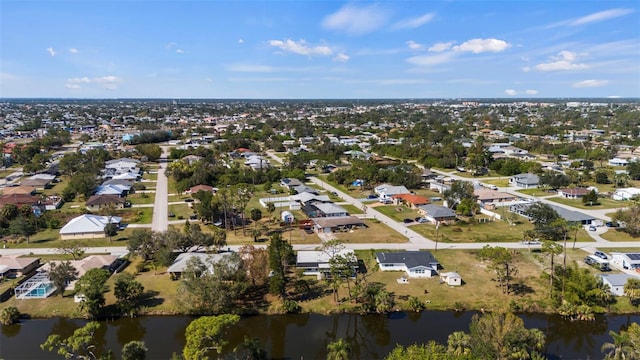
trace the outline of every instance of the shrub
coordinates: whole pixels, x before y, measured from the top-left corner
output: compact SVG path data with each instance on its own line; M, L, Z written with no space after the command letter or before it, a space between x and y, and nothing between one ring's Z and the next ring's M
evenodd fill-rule
M302 310L300 306L296 301L287 299L283 301L283 310L287 313L298 313Z
M19 322L20 317L21 315L19 311L16 307L10 306L11 307L4 308L0 313L0 323L3 325L11 325L16 323Z

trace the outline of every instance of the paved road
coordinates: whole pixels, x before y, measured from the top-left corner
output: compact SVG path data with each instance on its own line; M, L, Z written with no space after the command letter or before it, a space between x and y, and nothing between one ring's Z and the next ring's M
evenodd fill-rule
M154 231L162 232L168 230L168 180L165 175L165 171L167 167L169 148L165 146L162 146L163 152L162 156L159 160L160 167L158 173L155 194L155 199L153 207L154 208L151 229Z

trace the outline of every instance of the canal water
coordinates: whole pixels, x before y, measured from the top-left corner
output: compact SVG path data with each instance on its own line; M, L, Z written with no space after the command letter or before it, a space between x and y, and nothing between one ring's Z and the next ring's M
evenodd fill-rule
M242 341L245 336L258 338L267 351L270 359L326 359L326 345L343 337L352 345L354 359L383 359L398 344L407 345L435 340L446 345L447 336L454 331L467 331L473 312L460 313L433 311L426 311L421 313L393 313L386 315L361 315L345 314L328 316L313 314L289 315L260 315L243 318L229 333L227 353ZM526 314L521 316L528 328L536 327L547 335L547 354L550 359L601 359L603 355L600 350L603 343L612 341L609 335L610 329L617 332L634 322L640 322L640 315L617 316L602 316L593 322L571 322L554 315ZM147 359L169 359L174 352L179 353L184 345L184 331L192 318L184 316L150 316L144 317L120 319L113 321L103 321L95 339L98 352L111 348L119 359L121 347L128 341L137 340L144 341L149 349ZM0 358L7 360L29 359L53 359L62 357L53 353L42 351L39 346L51 334L69 335L87 321L55 318L24 320L20 324L2 327L0 339Z

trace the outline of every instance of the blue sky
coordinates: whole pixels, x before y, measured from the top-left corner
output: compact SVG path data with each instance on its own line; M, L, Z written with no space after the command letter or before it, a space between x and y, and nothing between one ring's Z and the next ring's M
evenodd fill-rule
M148 98L363 98L568 97L640 97L640 3L636 1L389 1L385 2L291 1L92 1L34 1L1 0L0 5L0 97Z

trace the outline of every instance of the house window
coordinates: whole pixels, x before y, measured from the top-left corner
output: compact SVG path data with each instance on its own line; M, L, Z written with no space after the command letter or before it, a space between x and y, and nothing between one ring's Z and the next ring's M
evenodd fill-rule
M424 274L425 272L425 270L423 269L416 269L413 271L417 274Z

